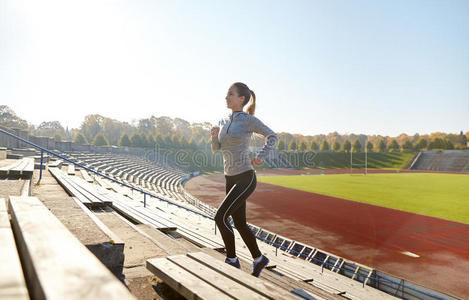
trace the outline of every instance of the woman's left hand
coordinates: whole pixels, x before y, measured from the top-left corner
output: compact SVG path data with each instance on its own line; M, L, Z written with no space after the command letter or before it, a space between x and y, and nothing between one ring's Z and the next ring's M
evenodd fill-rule
M261 159L257 158L254 158L251 162L252 165L257 166L262 165L262 163L263 163Z

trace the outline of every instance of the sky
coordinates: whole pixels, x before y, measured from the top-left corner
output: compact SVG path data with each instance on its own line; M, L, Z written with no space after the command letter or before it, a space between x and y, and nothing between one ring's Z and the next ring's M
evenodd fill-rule
M64 127L77 128L88 114L97 114L127 122L153 115L183 118L190 122L210 122L214 124L230 113L225 101L226 92L231 84L238 81L246 83L257 95L256 116L275 131L312 135L332 132L396 136L402 134L469 131L469 1L441 0L325 1L259 1L179 1L122 1L118 0L44 1L0 0L0 104L7 105L21 117L36 125L44 121L60 121Z

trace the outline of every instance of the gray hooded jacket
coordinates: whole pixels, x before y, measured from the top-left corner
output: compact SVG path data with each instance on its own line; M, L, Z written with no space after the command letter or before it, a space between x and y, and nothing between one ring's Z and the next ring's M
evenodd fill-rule
M278 135L274 132L257 118L243 111L236 111L229 114L228 117L219 121L218 125L220 129L218 136L212 137L212 152L216 154L221 150L223 156L224 166L224 174L228 176L236 175L254 169L249 158L249 146L251 138L253 132L261 134L267 138L266 142L261 151L258 153L257 158L264 159L268 154L270 150L274 149L278 141Z

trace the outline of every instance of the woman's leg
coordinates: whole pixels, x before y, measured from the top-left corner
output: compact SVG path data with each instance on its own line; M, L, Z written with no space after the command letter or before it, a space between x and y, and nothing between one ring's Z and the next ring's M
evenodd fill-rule
M235 248L235 243L233 230L228 222L228 216L233 214L238 208L244 204L246 199L254 190L256 186L256 177L254 171L250 171L234 176L227 176L227 191L229 186L231 186L225 198L219 207L215 216L215 220L221 234L226 247L227 257L232 258L236 257Z
M262 255L258 247L256 238L248 226L246 222L246 199L241 206L237 210L233 212L232 216L233 218L234 224L236 228L240 234L244 242L248 248L253 258L254 259L258 258Z
M246 245L249 249L253 258L253 270L251 274L255 276L255 277L259 277L262 271L269 263L269 259L262 254L259 249L257 243L256 239L254 235L248 226L246 222L246 196L243 202L232 214L233 220L236 228L239 232L243 239ZM256 189L255 188L256 184L254 182L252 190ZM254 181L256 181L255 174L254 175Z

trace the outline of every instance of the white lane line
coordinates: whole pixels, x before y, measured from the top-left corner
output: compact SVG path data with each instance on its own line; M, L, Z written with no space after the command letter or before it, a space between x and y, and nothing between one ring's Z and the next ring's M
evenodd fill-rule
M401 252L402 254L412 257L417 258L421 257L420 256L414 253L407 251L403 252Z

